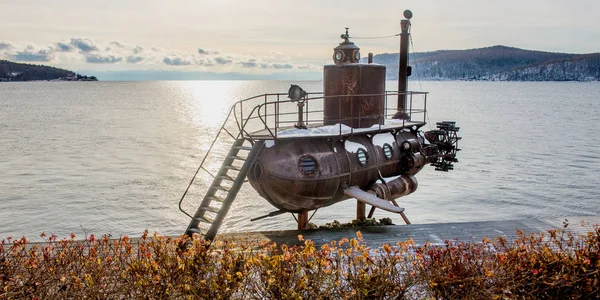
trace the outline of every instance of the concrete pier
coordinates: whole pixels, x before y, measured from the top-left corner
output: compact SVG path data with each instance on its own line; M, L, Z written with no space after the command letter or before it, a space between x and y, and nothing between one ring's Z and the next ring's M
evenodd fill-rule
M449 223L399 225L356 228L319 229L302 231L294 230L239 233L229 233L218 235L216 239L239 240L266 240L282 244L302 244L298 239L298 235L302 235L306 239L314 241L317 246L337 240L356 237L356 232L360 231L366 244L371 247L378 247L384 244L392 244L412 238L417 245L421 245L427 241L433 244L443 244L445 240L480 242L484 238L493 239L500 236L510 238L516 236L517 229L526 234L545 232L549 230L565 228L577 235L590 231L594 225L600 225L600 216L580 216L576 217L534 219L534 218L503 221L492 221Z

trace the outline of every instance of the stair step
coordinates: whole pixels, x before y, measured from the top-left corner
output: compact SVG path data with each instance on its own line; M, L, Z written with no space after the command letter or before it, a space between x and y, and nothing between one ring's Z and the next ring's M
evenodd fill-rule
M217 190L226 191L224 192L229 192L229 189L226 188L222 186L213 186L215 187L211 187Z
M223 201L225 200L218 197L214 196L213 196L206 197L212 201L221 202L219 203L225 202Z
M252 147L248 146L236 146L235 148L242 150L246 150L248 151L252 150Z
M215 178L220 179L231 181L234 181L235 179L229 176L225 175L221 176L218 176Z
M214 220L211 218L205 216L203 217L196 217L192 219L199 222L209 223L209 224L213 222Z
M201 230L198 228L189 228L188 231L198 234L202 234Z
M219 208L212 206L208 205L210 206L202 206L198 209L203 210L214 213L218 213L220 209L221 208Z
M246 157L237 156L235 155L231 155L233 156L228 156L228 158L240 160L245 161L246 159Z
M232 166L225 166L226 169L230 170L241 171L241 167L239 167L231 165Z

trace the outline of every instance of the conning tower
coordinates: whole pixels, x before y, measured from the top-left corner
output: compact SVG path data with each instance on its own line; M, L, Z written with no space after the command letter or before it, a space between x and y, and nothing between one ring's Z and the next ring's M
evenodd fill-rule
M324 66L324 99L323 103L324 117L324 125L330 125L340 123L355 128L366 128L376 125L383 124L385 117L385 101L384 97L385 91L386 67L383 65L359 63L360 57L360 48L351 41L347 27L345 34L340 35L343 40L334 50L333 59L335 64Z

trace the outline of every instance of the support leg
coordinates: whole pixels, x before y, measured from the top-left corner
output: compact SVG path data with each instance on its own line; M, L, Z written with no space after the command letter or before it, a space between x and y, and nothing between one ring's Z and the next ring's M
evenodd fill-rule
M368 216L368 218L372 218L374 214L376 207L374 206L373 205L370 209Z
M298 230L305 230L308 223L308 211L303 211L299 213L298 214Z
M357 200L357 204L356 219L359 220L364 220L367 218L365 217L366 211L366 204L363 202Z
M406 224L410 225L411 224L410 222L404 213L405 212L401 212L400 214L403 219L404 220Z
M406 224L410 225L411 224L410 222L404 213L405 212L400 212L400 214ZM398 203L394 200L391 200L391 201L395 206L399 207Z

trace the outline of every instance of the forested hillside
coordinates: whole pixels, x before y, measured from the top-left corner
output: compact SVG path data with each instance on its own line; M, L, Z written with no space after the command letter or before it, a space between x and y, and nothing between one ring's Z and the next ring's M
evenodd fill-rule
M524 81L595 81L600 79L600 53L590 54L577 54L557 53L527 50L503 46L495 46L485 48L462 50L444 50L410 54L410 64L413 68L413 76L423 79L438 80L501 80ZM394 53L374 55L374 62L387 65L388 79L397 79L398 67L398 54Z
M16 63L4 60L0 60L0 81L23 81L46 80L84 81L97 81L96 77L92 76L84 76L71 71L47 66L18 63Z

